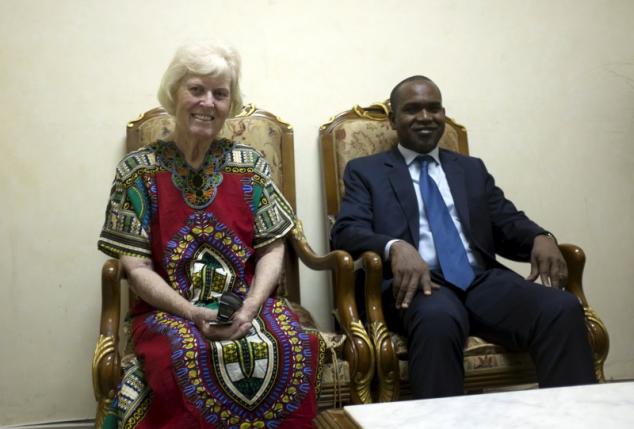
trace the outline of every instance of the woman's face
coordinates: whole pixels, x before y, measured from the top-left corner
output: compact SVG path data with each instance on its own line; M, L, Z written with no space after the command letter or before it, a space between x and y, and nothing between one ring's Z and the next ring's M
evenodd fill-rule
M231 79L227 76L219 76L187 74L181 81L176 92L176 108L175 115L177 136L198 141L210 141L214 139L221 129L229 113L231 101L230 85Z

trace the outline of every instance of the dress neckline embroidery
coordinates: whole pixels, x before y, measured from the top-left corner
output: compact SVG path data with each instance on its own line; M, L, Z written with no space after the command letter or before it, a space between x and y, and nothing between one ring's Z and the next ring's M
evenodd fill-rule
M169 142L158 140L155 146L157 163L163 168L171 173L172 182L176 188L180 190L186 204L195 209L204 209L212 203L217 193L218 188L223 179L222 170L227 160L227 155L233 147L233 141L224 138L215 140L211 145L199 169L194 169L186 162L182 153L173 141Z

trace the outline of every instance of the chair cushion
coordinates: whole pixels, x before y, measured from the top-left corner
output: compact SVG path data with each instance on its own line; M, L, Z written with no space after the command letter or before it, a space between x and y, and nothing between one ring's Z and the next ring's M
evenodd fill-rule
M282 137L283 131L280 125L267 118L259 116L248 116L237 119L233 118L226 121L224 126L220 133L220 137L225 137L236 142L252 146L262 154L267 161L270 167L273 180L279 187L282 187L284 176L284 172L282 160Z
M346 335L332 332L319 331L312 316L305 308L298 304L287 300L286 302L298 316L303 329L307 330L317 331L322 341L324 357L320 377L318 403L319 407L340 407L342 403L350 403L350 369L347 361L344 360L343 351L343 347L346 339Z
M168 115L160 115L147 120L139 126L138 141L138 146L139 148L156 141L157 140L165 140L174 128L174 118Z
M481 338L474 336L470 336L467 341L467 344L464 350L464 361L465 377L476 376L478 372L495 370L496 372L517 371L520 369L530 369L534 367L532 361L527 353L509 352L503 347L486 341ZM392 341L399 360L400 377L402 381L408 379L407 361L408 359L406 338L395 333L391 333Z
M325 346L325 355L320 380L318 403L319 408L325 408L340 407L345 403L350 403L350 370L348 362L343 359L343 346L346 339L345 334L340 334L325 332L319 332Z

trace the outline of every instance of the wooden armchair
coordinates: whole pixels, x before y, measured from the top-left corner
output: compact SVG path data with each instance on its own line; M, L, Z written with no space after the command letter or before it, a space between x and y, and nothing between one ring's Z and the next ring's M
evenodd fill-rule
M397 141L396 132L391 129L388 118L388 106L386 102L372 105L366 108L357 106L334 117L320 128L320 135L327 216L332 227L344 191L343 172L347 162L352 159L390 149ZM365 303L367 318L366 322L375 348L377 371L377 387L373 392L376 401L389 401L408 396L407 369L407 352L405 339L388 331L385 322L381 302L382 260L376 253L366 252L355 263L355 268L365 270ZM495 344L488 343L478 337L470 337L465 350L464 366L465 370L465 391L474 391L536 382L535 368L527 353L512 353ZM584 308L589 338L594 355L595 372L598 379L604 381L603 365L609 349L609 340L605 326L588 304L582 288L582 274L586 256L578 246L563 243L560 248L569 266L569 282L566 289L577 296ZM468 155L468 145L466 129L447 117L445 132L440 142L441 147Z
M352 258L344 251L334 251L322 256L316 255L305 238L300 221L287 237L287 248L284 271L276 292L295 304L300 302L298 259L313 270L327 270L331 272L336 304L340 311L340 317L343 333L320 333L326 345L324 366L321 378L321 387L318 401L321 408L343 403L360 403L369 402L369 386L374 370L374 355L370 339L358 317L354 300L354 272ZM121 282L123 274L118 260L110 259L105 262L102 271L102 306L99 338L96 346L92 367L94 393L98 403L96 424L99 428L122 376L122 370L133 356L129 350L125 351L120 340L120 324L122 304ZM274 180L294 209L296 209L293 133L291 126L272 114L249 105L245 107L240 115L226 121L221 136L253 146L264 155L270 165ZM132 151L168 134L173 127L173 119L160 107L147 112L127 125L127 150ZM305 324L310 327L313 318L297 304L296 309ZM130 296L130 303L135 298Z

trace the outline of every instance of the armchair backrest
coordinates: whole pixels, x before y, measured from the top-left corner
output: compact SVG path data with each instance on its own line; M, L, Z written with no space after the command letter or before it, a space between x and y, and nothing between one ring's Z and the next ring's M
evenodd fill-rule
M389 122L389 105L387 101L382 103L376 103L367 107L356 106L331 118L327 123L321 126L319 136L323 165L322 169L326 199L326 213L329 228L333 225L335 217L339 210L340 201L344 191L343 174L347 162L355 158L389 150L397 143L397 136ZM440 142L440 147L468 155L468 146L467 133L465 128L450 118L446 118L445 130Z
M243 108L242 112L237 116L226 120L219 136L254 147L263 155L270 165L273 179L293 208L296 212L296 202L293 137L293 131L290 125L271 113L249 104ZM127 128L126 148L128 152L135 150L160 138L165 138L174 128L174 118L159 106L142 114L137 119L128 123ZM288 297L291 301L299 303L299 276L297 256L292 246L286 246L286 255L283 274L278 287L278 294Z

